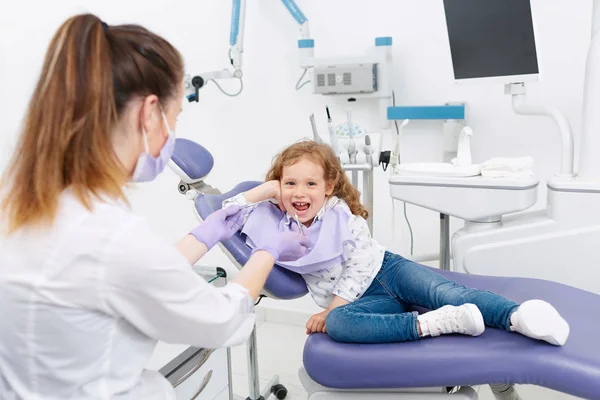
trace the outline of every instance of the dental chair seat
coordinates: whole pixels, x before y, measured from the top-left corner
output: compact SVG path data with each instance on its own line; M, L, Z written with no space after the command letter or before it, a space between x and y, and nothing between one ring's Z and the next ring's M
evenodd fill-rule
M265 287L265 292L271 297L281 299L293 299L301 297L308 293L304 279L299 275L277 265L275 265L266 282ZM196 211L201 218L204 219L213 212L222 208L222 201L237 194L251 189L264 182L250 181L252 182L243 182L234 187L231 191L220 195L204 194L200 194L196 197L195 202ZM223 241L220 243L240 265L244 265L250 257L251 249L246 245L244 236L238 233L229 240Z
M514 333L488 327L480 337L453 335L402 343L382 344L351 344L335 342L325 334L311 334L307 341L304 350L304 369L313 380L325 387L339 389L402 388L460 386L470 386L486 384L533 384L588 399L600 398L600 344L596 335L600 332L600 296L558 283L534 279L493 277L469 275L435 270L448 278L466 286L495 292L519 303L534 298L545 300L553 304L570 325L571 330L569 339L563 347L557 347Z

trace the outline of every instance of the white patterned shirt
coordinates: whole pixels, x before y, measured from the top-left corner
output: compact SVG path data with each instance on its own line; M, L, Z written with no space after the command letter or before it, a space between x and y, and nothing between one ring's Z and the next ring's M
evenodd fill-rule
M327 308L335 295L351 302L360 298L370 286L381 267L383 261L385 250L376 240L372 238L366 220L360 216L351 215L348 221L348 226L355 243L349 242L344 243L344 253L346 261L334 265L326 269L302 275L314 300L319 307ZM334 196L329 198L320 211L315 215L315 220L322 218L325 212L334 207L344 207L348 209L348 205L342 200ZM224 201L223 207L235 204L246 206L250 204L241 193ZM245 223L253 207L247 207L242 210L247 212L244 222ZM286 213L287 223L293 217Z

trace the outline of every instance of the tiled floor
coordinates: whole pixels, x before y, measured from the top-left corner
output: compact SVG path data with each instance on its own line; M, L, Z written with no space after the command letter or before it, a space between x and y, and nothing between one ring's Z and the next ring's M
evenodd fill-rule
M305 333L302 327L263 322L259 324L257 331L259 374L263 388L274 374L278 374L281 382L288 388L288 400L307 400L307 395L302 387L298 377L298 370L302 364L302 352L306 337ZM238 346L232 350L233 389L236 394L245 398L248 396L247 362L245 346ZM525 386L517 388L523 400L567 400L576 398L533 386ZM479 387L480 400L494 400L492 393L487 386Z

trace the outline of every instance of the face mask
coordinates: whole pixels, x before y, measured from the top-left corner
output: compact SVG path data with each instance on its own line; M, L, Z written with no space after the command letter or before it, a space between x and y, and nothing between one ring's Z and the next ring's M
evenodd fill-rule
M167 128L168 134L168 138L157 157L153 157L149 152L147 137L147 133L142 125L142 130L145 148L145 152L140 154L137 163L132 179L135 182L144 182L151 181L157 177L165 168L169 161L173 153L175 144L175 132L170 129L164 112L161 111L162 118Z

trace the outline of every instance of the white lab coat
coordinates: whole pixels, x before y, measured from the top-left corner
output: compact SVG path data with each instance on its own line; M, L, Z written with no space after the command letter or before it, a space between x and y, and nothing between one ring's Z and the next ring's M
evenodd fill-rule
M209 348L223 347L241 343L248 338L254 325L253 303L245 288L232 283L223 288L216 288L194 273L187 261L172 244L166 243L149 229L143 218L134 215L124 204L95 202L93 212L87 210L66 190L61 199L59 212L53 226L46 231L24 231L9 238L0 237L0 399L170 399L176 397L169 384L159 373L144 370L158 340Z

